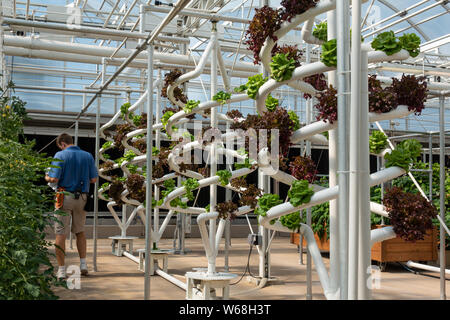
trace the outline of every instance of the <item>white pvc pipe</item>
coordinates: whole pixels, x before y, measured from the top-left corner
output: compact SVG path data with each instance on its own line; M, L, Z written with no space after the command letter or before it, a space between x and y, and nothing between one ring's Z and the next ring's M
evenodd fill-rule
M367 285L368 275L368 269L371 265L370 238L371 221L369 204L370 200L369 173L370 175L369 144L369 123L368 110L369 106L368 95L368 59L366 51L361 51L361 92L360 128L359 165L361 171L359 177L360 182L359 186L359 232L358 277L358 299L363 300L370 299L370 292Z
M439 273L442 270L438 267L430 266L425 264L417 263L410 260L405 264L409 267L416 268ZM450 275L450 269L445 269L445 274Z
M350 119L349 168L350 172L349 177L349 252L348 275L348 300L356 300L358 296L358 274L359 230L359 203L358 199L359 177L359 139L360 132L359 127L359 123L361 119L360 114L361 92L361 56L360 27L352 29L351 44L351 92ZM360 26L361 14L361 2L358 0L352 2L352 26Z
M370 233L370 247L372 247L375 243L380 242L398 237L394 231L394 228L391 226L387 226L389 227L385 227L371 230Z

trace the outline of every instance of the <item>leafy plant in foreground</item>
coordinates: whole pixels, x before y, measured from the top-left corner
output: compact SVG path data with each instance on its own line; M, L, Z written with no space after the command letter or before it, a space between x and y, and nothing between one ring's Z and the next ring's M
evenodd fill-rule
M183 110L186 113L191 113L194 108L197 108L200 103L200 101L198 100L188 100Z

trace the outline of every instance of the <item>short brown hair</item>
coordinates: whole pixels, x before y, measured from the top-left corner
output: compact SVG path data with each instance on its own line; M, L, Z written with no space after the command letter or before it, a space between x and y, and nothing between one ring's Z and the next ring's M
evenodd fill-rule
M70 135L66 133L62 133L57 137L56 142L57 145L60 146L62 142L63 142L70 145L71 144L73 144L73 139Z

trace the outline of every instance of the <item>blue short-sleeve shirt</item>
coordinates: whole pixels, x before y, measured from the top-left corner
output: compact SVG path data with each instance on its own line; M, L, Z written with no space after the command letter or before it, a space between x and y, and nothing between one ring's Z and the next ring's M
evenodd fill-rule
M83 192L89 192L90 180L99 176L95 164L93 156L89 153L80 149L78 146L70 146L64 150L57 152L54 157L63 161L55 161L51 164L60 168L51 168L48 174L49 177L59 179L58 183L58 187L64 187L66 191L73 192L80 190Z

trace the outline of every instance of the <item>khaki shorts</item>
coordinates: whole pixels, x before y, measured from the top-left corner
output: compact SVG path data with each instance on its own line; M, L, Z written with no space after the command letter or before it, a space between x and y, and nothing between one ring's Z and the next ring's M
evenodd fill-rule
M86 220L86 213L84 210L87 200L87 194L81 194L79 199L75 199L70 195L64 195L63 208L59 209L67 213L67 215L55 215L59 221L55 223L55 235L67 235L70 233L68 232L70 225L70 219L72 216L72 225L71 232L75 234L82 232L84 232L84 228Z

